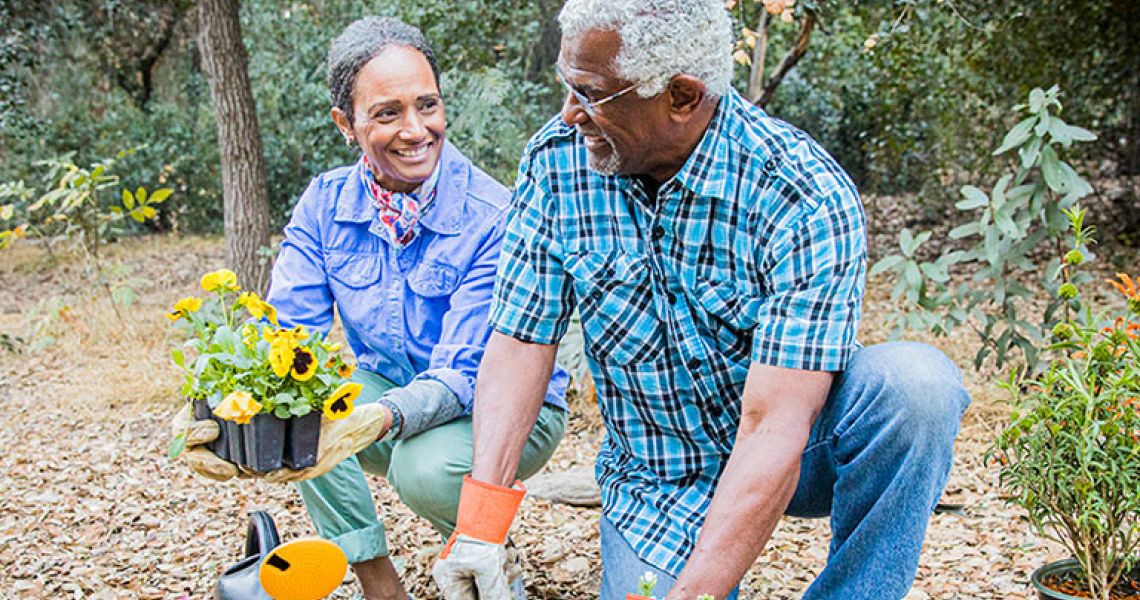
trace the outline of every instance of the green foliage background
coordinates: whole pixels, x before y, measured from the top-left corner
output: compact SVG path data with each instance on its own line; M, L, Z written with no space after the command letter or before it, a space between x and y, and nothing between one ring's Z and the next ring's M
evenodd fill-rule
M958 183L995 169L988 152L1012 122L1006 107L1033 88L1061 84L1070 121L1088 125L1104 139L1085 158L1109 159L1115 173L1140 173L1140 44L1140 6L1129 0L1043 0L1031 3L931 0L872 0L865 2L821 2L824 30L814 34L808 55L790 74L767 109L813 134L842 162L866 193L920 192L933 214L951 206ZM197 59L195 11L193 0L46 0L38 3L0 3L0 21L10 25L0 37L0 180L38 182L42 175L32 161L73 153L75 162L87 163L143 143L148 145L121 166L125 185L170 185L176 192L153 227L191 231L218 231L221 223L221 195L214 124L208 89ZM452 140L486 170L509 185L525 138L558 110L560 92L550 70L557 53L559 0L316 0L305 2L245 0L242 13L249 65L268 164L271 210L279 226L312 175L355 159L331 125L324 62L329 41L349 22L367 14L395 15L423 29L440 55ZM773 22L771 64L787 49L796 27ZM741 0L740 24L752 27L759 3ZM1140 228L1140 216L1126 211L1108 217ZM879 44L867 52L863 43L874 34ZM748 74L741 66L737 78L742 85Z

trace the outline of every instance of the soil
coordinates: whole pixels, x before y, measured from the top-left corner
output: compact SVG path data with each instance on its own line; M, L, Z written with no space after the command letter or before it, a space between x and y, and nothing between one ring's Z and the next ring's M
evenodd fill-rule
M1052 574L1042 579L1042 583L1050 589L1079 598L1091 598L1086 582L1075 572L1070 571ZM1140 600L1140 570L1122 578L1112 590L1109 600Z

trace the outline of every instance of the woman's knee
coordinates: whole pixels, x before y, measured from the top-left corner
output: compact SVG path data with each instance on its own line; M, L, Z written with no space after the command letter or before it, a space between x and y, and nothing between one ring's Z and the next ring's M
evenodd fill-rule
M458 505L459 494L464 475L470 472L470 452L468 448L466 461L460 456L453 456L447 448L435 443L421 444L414 437L399 444L394 451L388 473L388 479L403 503L417 514L434 522L440 520L453 521Z

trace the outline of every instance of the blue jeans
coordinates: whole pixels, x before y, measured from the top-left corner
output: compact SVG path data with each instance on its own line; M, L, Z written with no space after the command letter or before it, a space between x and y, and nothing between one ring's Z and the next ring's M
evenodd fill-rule
M943 490L952 462L952 451L960 420L970 401L957 368L941 351L919 343L893 342L864 348L855 354L846 370L836 378L825 406L815 422L802 457L800 480L785 514L802 517L830 516L832 533L827 564L802 597L806 600L902 599L912 585L929 518ZM603 571L601 599L621 600L626 592L635 592L637 579L648 570L659 577L653 594L662 599L676 581L673 577L641 561L605 517L600 524ZM725 600L737 597L735 591Z

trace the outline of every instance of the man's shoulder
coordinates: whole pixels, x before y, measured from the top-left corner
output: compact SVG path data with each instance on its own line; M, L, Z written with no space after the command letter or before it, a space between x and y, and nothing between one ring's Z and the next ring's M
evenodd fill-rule
M733 93L725 118L724 133L739 160L746 163L742 172L764 173L781 180L799 192L799 196L812 204L830 197L838 197L848 201L858 202L857 190L847 174L835 159L816 141L804 131L772 115Z
M524 149L522 161L524 168L538 156L551 156L566 153L572 153L576 151L577 141L577 136L575 128L565 123L560 116L556 115L546 122L529 140Z

